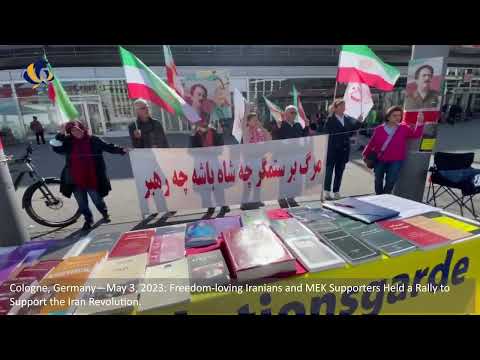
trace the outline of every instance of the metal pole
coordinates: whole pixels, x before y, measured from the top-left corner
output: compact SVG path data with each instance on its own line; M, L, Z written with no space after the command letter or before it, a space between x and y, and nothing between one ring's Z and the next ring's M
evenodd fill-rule
M333 97L333 100L332 104L336 99L337 87L338 83L336 80L335 85Z
M420 152L419 149L421 139L418 139L409 141L406 159L403 165L399 179L394 189L393 193L398 196L412 200L422 202L428 170L430 162L431 153L427 152ZM445 77L447 65L447 60L449 53L449 45L412 45L412 59L420 59L436 57L445 57L442 73L442 76ZM437 138L437 146L439 140Z
M26 225L23 220L22 215L22 210L18 201L11 176L9 170L6 157L3 148L2 142L0 137L0 219L2 219L2 224L0 227L0 247L5 246L13 246L20 245L30 240L29 234L26 229Z

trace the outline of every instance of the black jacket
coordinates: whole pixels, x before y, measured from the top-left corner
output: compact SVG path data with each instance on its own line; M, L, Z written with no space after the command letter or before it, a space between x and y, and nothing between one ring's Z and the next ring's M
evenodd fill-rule
M101 139L95 136L91 136L92 146L92 152L94 156L98 187L97 192L103 197L107 196L111 189L111 185L107 175L105 162L102 153L106 152L114 154L125 154L123 149L113 144L106 143ZM60 192L69 199L74 191L74 185L69 181L70 177L69 172L70 160L70 156L72 149L72 138L58 133L55 138L63 143L63 145L58 147L52 147L55 152L66 156L66 162L61 174Z
M197 132L194 136L190 136L190 143L192 148L195 148L202 147L201 135ZM220 146L224 145L223 135L222 134L218 134L215 129L209 129L210 131L214 131L214 145L212 146Z
M325 133L329 134L327 164L332 164L336 162L342 162L346 163L349 161L350 151L350 138L354 135L353 131L357 130L361 127L362 123L357 121L354 119L345 115L344 118L344 122L345 126L343 126L334 114L329 116L325 124Z
M163 127L160 121L150 118L150 121L146 122L142 122L138 120L130 124L128 128L130 137L134 148L168 148L169 146ZM133 132L138 128L141 132L141 138L137 139L133 137Z
M284 121L283 121L280 128L277 133L278 140L279 139L287 139L303 137L307 135L308 135L308 128L302 129L302 127L299 123L295 123L292 127L288 122Z

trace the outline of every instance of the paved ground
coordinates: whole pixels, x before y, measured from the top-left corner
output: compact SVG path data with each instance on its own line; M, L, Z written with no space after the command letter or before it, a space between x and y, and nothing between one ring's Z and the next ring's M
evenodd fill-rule
M95 230L96 232L121 231L147 226L159 226L166 223L179 222L202 218L206 213L202 210L178 213L174 216L169 218L158 216L153 218L146 222L142 222L131 167L127 156L104 154L112 184L113 191L106 199L112 218L112 224L100 224ZM480 119L469 122L452 125L440 124L438 151L460 152L467 151L474 151L476 155L474 166L480 168ZM359 150L352 153L352 161L347 165L342 186L342 196L348 196L368 194L373 193L373 173L364 166ZM48 145L34 145L35 150L33 158L39 172L43 177L59 177L64 161L63 157L53 153ZM25 214L25 220L32 238L63 238L69 236L82 236L78 231L83 222L79 222L65 229L55 230L36 224ZM169 135L170 145L176 147L184 147L188 145L188 137L184 135ZM20 145L7 148L5 153L20 156L25 152L25 145ZM129 146L128 139L124 138L108 139L118 145ZM18 191L18 197L21 198L26 187L30 183L26 178L23 185ZM298 202L305 201L319 200L314 198L300 198ZM442 197L438 205L446 204L448 198ZM272 207L278 206L278 202L271 202L266 205ZM455 213L459 213L458 208L452 207L448 209ZM232 214L238 212L238 207L232 207ZM480 196L476 203L477 208L480 209ZM228 138L225 143L233 143L234 139ZM95 219L100 219L99 214L94 211ZM466 217L472 217L466 213Z

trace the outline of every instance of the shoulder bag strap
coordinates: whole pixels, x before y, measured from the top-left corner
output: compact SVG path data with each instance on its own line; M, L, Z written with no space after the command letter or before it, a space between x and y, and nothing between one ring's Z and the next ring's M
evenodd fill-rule
M388 146L396 133L398 129L398 126L397 126L394 131L390 134L382 146L381 150L380 151L379 155L382 155L385 151Z

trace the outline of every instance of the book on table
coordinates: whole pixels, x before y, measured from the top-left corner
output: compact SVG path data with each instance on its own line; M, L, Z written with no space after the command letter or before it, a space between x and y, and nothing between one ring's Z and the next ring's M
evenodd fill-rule
M314 233L296 219L293 218L289 219L272 221L271 226L274 231L284 242L287 247L302 265L311 272L316 272L332 268L336 268L345 266L345 261L326 245L317 238Z
M263 209L256 209L254 210L250 210L242 211L241 218L243 226L256 225L258 225L262 224L269 225L270 224L270 220L267 215Z
M368 224L360 223L357 225L346 229L346 231L355 236L386 255L392 257L401 255L408 252L414 251L417 249L415 245L395 234L382 228L376 224Z
M446 237L437 234L422 227L414 220L415 225L407 221L409 219L405 219L401 220L392 220L382 221L378 223L379 226L410 242L422 250L427 250L446 245L452 242L452 240Z
M229 283L230 280L229 271L222 254L220 250L216 250L188 256L187 259L189 267L190 283L193 286L207 286L213 287L216 285L223 285Z
M189 288L190 283L188 263L186 257L182 259L167 263L154 266L148 267L145 274L144 289L140 294L138 312L144 312L162 308L178 304L188 303L191 299Z
M156 235L152 236L152 238L148 255L148 266L153 266L172 261L180 259L185 257L185 232L173 232L160 235Z
M113 248L110 253L109 258L124 257L140 255L148 252L151 241L151 238L155 235L156 231L155 229L147 229L145 230L131 231L123 234Z
M316 232L317 236L326 244L330 247L339 255L349 263L353 265L365 262L376 260L380 258L381 254L376 250L348 232L340 228L336 230L325 232Z
M278 237L268 226L262 224L260 225L253 225L244 227L240 229L224 233L225 243L227 254L232 273L238 280L243 281L263 278L276 275L282 273L296 272L296 260Z
M110 252L120 238L122 234L119 232L107 232L109 233L97 234L89 236L90 240L86 246L86 247L82 249L81 255L89 254L93 253L106 251Z
M85 302L75 308L75 315L103 314L112 314L129 313L133 311L135 306L134 304L138 299L144 279L147 262L147 253L128 257L110 258L99 265L91 275L86 285L89 287L89 291L83 292L79 298ZM109 302L110 299L115 301Z
M203 247L215 244L217 240L217 231L210 221L206 220L201 220L191 223L187 224L185 235L185 247L190 248Z
M324 202L324 207L357 220L367 223L371 223L382 220L396 217L401 213L396 211L364 201L353 197L350 197L334 201L328 201Z

